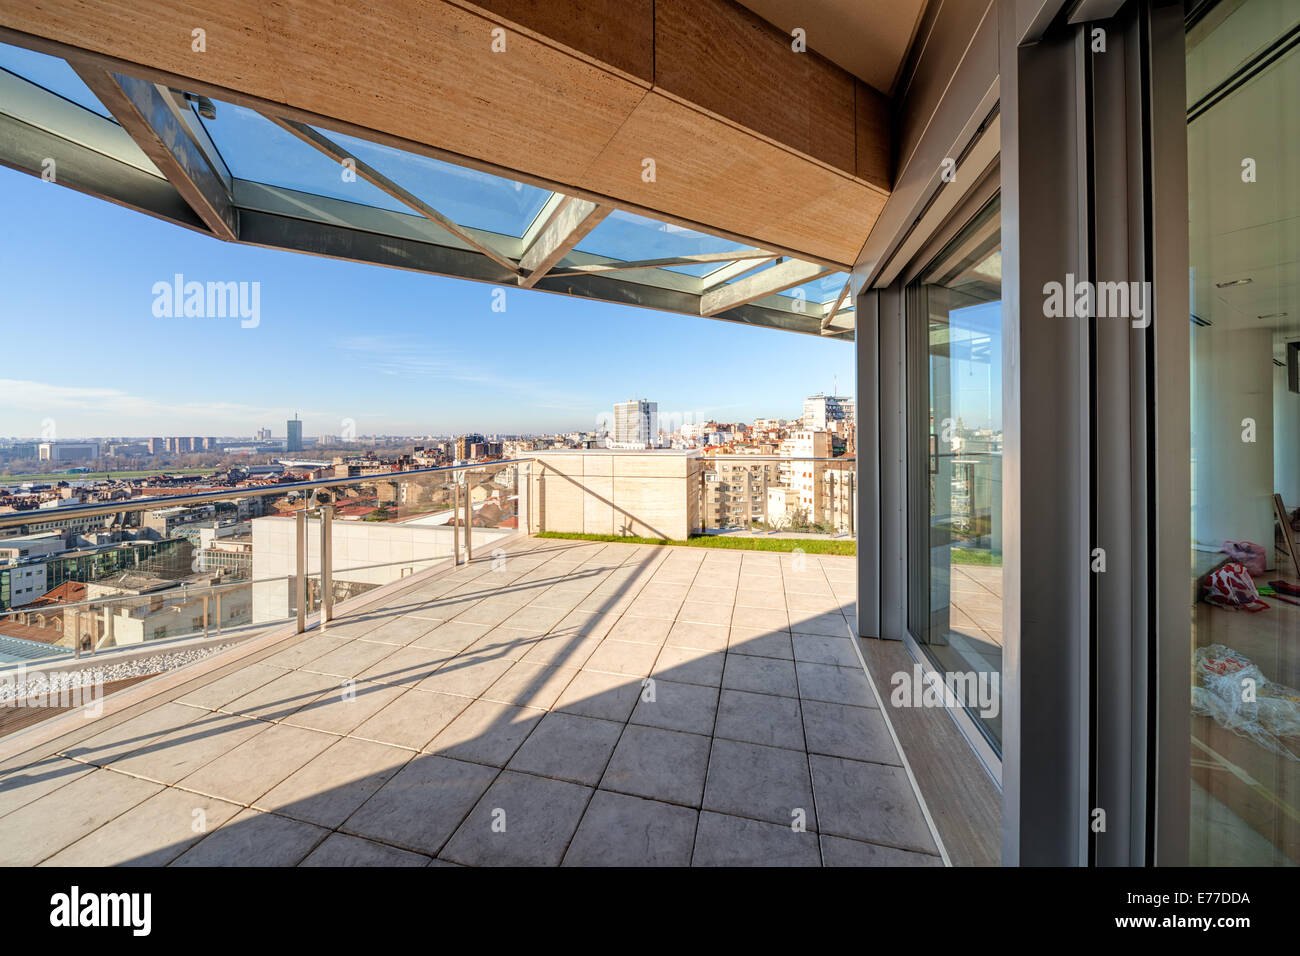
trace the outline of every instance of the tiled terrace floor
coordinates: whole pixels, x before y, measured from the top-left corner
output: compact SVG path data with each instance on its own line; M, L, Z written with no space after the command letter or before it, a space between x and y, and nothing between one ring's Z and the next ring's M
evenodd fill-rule
M7 864L302 865L454 863L472 865L942 864L850 638L855 566L850 558L523 539L507 551L419 581L382 605L346 615L322 632L291 639L227 675L192 683L109 730L94 729L52 756L0 775L0 862Z

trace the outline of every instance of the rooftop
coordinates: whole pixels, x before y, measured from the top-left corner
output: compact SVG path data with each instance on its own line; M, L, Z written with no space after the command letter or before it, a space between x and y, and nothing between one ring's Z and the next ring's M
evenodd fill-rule
M557 541L517 537L505 553L428 573L319 629L265 646L256 643L193 668L194 678L149 697L139 685L140 702L75 728L42 749L0 765L0 862L7 864L533 864L943 864L943 858L851 636L856 585L853 558ZM195 808L204 810L208 833L192 832Z

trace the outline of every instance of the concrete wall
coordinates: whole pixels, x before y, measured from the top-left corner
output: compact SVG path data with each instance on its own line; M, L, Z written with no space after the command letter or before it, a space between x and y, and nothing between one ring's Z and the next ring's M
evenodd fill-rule
M694 453L599 449L587 451L536 452L529 482L528 532L549 531L686 539L699 525L700 458Z
M1274 468L1274 389L1272 332L1267 329L1221 329L1217 327L1192 329L1192 491L1193 537L1198 544L1218 546L1227 540L1247 540L1266 546L1272 567ZM1255 419L1255 442L1243 441L1243 419Z

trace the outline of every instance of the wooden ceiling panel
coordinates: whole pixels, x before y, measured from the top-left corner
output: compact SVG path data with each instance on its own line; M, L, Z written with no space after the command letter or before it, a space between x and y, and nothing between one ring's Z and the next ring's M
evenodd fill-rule
M316 112L552 180L571 181L574 171L588 165L645 93L644 87L523 34L506 33L504 53L492 52L492 29L499 24L453 5L422 0L393 0L372 6L365 17L357 17L353 0L315 0L315 6L286 1L265 8L268 45L277 52L277 64L285 102ZM340 64L369 64L373 69L340 68Z
M508 21L537 38L544 38L569 48L594 62L622 72L649 85L654 76L654 0L572 0L568 4L550 0L454 0L461 5L501 21Z
M655 89L853 174L855 165L854 77L813 53L793 51L791 37L775 29L756 15L725 0L655 0Z
M840 265L851 264L884 204L886 193L832 170L811 164L798 155L729 125L714 122L710 117L656 91L642 101L583 178L593 189L705 224L727 219L730 231ZM641 176L646 157L655 161L655 181L646 183Z
M0 26L19 33L14 38L65 56L87 51L135 64L143 76L274 112L276 104L301 111L298 120L345 124L452 154L560 190L626 203L778 250L842 265L852 264L890 189L890 103L847 72L812 53L794 53L787 34L729 0L401 0L358 5L354 0L132 0L43 0L38 4L8 4L0 8ZM656 184L641 181L643 158L658 163ZM492 29L506 27L506 52L492 52ZM192 51L193 29L206 30L206 52Z
M0 8L0 23L9 28L84 49L277 101L283 99L278 80L268 66L273 60L273 52L266 44L261 17L256 14L256 5L246 2L214 3L209 0L135 0L130 5L92 0L88 3L56 2L38 4L7 4ZM195 52L193 30L202 29L205 52Z

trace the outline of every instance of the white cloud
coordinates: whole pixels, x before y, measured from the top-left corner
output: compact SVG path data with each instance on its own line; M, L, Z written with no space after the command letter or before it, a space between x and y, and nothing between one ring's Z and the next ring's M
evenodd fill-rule
M224 433L237 424L236 433L252 433L258 424L271 425L284 419L286 412L283 406L266 407L230 402L186 402L164 401L114 388L79 385L62 385L14 379L0 379L0 431L18 435L39 434L41 419L54 418L61 436L100 434L161 434Z

